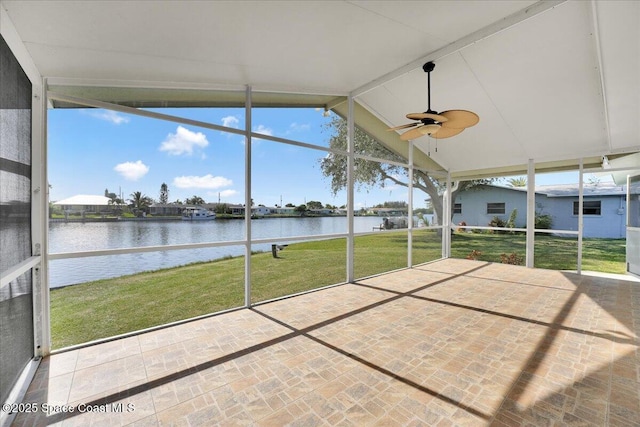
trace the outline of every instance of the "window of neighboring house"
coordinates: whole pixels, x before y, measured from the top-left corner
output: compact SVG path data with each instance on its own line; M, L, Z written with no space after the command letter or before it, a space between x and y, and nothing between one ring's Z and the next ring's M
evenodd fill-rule
M487 214L505 214L505 203L487 203Z
M583 201L583 215L601 215L601 201ZM578 215L579 211L579 201L574 201L573 204L573 215Z
M455 203L453 209L453 213L456 214L462 214L462 204L460 203Z

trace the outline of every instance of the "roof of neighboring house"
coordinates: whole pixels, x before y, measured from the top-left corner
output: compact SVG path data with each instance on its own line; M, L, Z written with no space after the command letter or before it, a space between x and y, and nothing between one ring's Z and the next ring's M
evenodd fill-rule
M597 196L621 196L626 195L626 186L621 185L617 185L613 182L608 181L595 184L584 184L583 193L584 197ZM536 186L535 192L550 197L578 197L579 193L579 184L556 184L554 185L546 185ZM489 184L482 184L487 187L510 190L526 193L527 187L514 187ZM474 191L471 187L470 191Z
M55 205L95 205L104 206L108 205L111 199L107 197L103 196L95 195L77 195L52 203Z
M597 184L585 184L583 188L583 193L584 197L595 196L621 196L626 195L626 186L617 185L613 182L601 182ZM550 197L578 197L579 193L579 188L578 184L563 184L559 185L548 185L536 187L536 191L544 194Z

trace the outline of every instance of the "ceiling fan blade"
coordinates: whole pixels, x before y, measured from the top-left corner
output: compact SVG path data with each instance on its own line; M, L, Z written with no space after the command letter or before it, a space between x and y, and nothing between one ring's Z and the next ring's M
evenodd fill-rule
M460 133L465 129L463 128L458 128L460 129L452 128L448 128L444 127L444 123L442 127L436 132L430 135L433 138L438 139L442 139L451 137L456 135Z
M479 116L471 111L463 110L449 110L441 113L441 115L447 118L448 120L442 124L443 127L448 128L462 129L467 128L473 126L479 122Z
M401 140L406 141L416 139L425 135L421 132L422 125L408 131L404 133L400 136Z
M411 113L406 115L407 119L417 120L428 119L432 119L438 122L444 122L448 120L445 116L439 114L429 113Z
M422 124L419 122L413 122L415 123L411 123L398 126L389 128L388 127L387 131L392 131L399 130L407 128L416 126Z

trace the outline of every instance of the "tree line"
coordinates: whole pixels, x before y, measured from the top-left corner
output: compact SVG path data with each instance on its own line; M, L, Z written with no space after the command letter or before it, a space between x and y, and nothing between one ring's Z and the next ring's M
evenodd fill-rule
M105 189L104 195L110 199L109 205L120 211L126 208L130 209L134 213L149 212L150 206L156 203L155 199L139 191L135 191L130 194L128 199L125 199L115 193ZM167 205L167 204L180 205L203 205L207 203L201 196L194 195L183 200L178 199L169 203L169 189L167 183L162 183L160 189L157 203ZM310 201L305 204L295 205L289 202L283 207L292 208L297 212L304 212L316 209L345 209L344 204L340 207L329 204L324 204L318 201ZM216 213L231 213L229 206L225 203L218 203L216 207ZM251 206L255 206L252 199ZM262 203L257 206L265 206ZM396 202L386 202L390 204ZM279 209L281 206L276 205Z

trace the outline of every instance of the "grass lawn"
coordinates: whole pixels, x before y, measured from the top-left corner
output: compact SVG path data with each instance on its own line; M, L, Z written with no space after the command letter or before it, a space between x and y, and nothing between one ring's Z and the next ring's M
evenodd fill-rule
M51 328L53 348L60 348L244 305L244 257L237 257L102 280L51 290ZM262 301L346 281L346 238L320 241L291 244L279 253L279 258L273 258L271 253L256 253L251 256L252 303ZM356 277L364 277L407 266L407 231L355 237L354 269ZM452 238L452 257L465 258L474 250L481 252L477 259L487 261L500 262L500 255L514 253L525 257L525 235L455 233ZM620 273L625 271L625 240L585 239L583 245L583 269ZM576 270L577 239L564 239L544 235L536 237L536 267ZM417 229L413 241L413 265L441 258L440 239L436 233Z
M524 259L526 252L526 238L524 234L493 234L455 233L452 238L452 258L466 258L474 249L482 253L477 260L496 262L501 262L500 254L508 254L515 253ZM582 269L586 270L622 274L626 273L625 258L625 239L602 239L584 238L583 243ZM563 238L542 234L535 237L535 251L534 266L540 268L563 270L577 270L577 237Z

